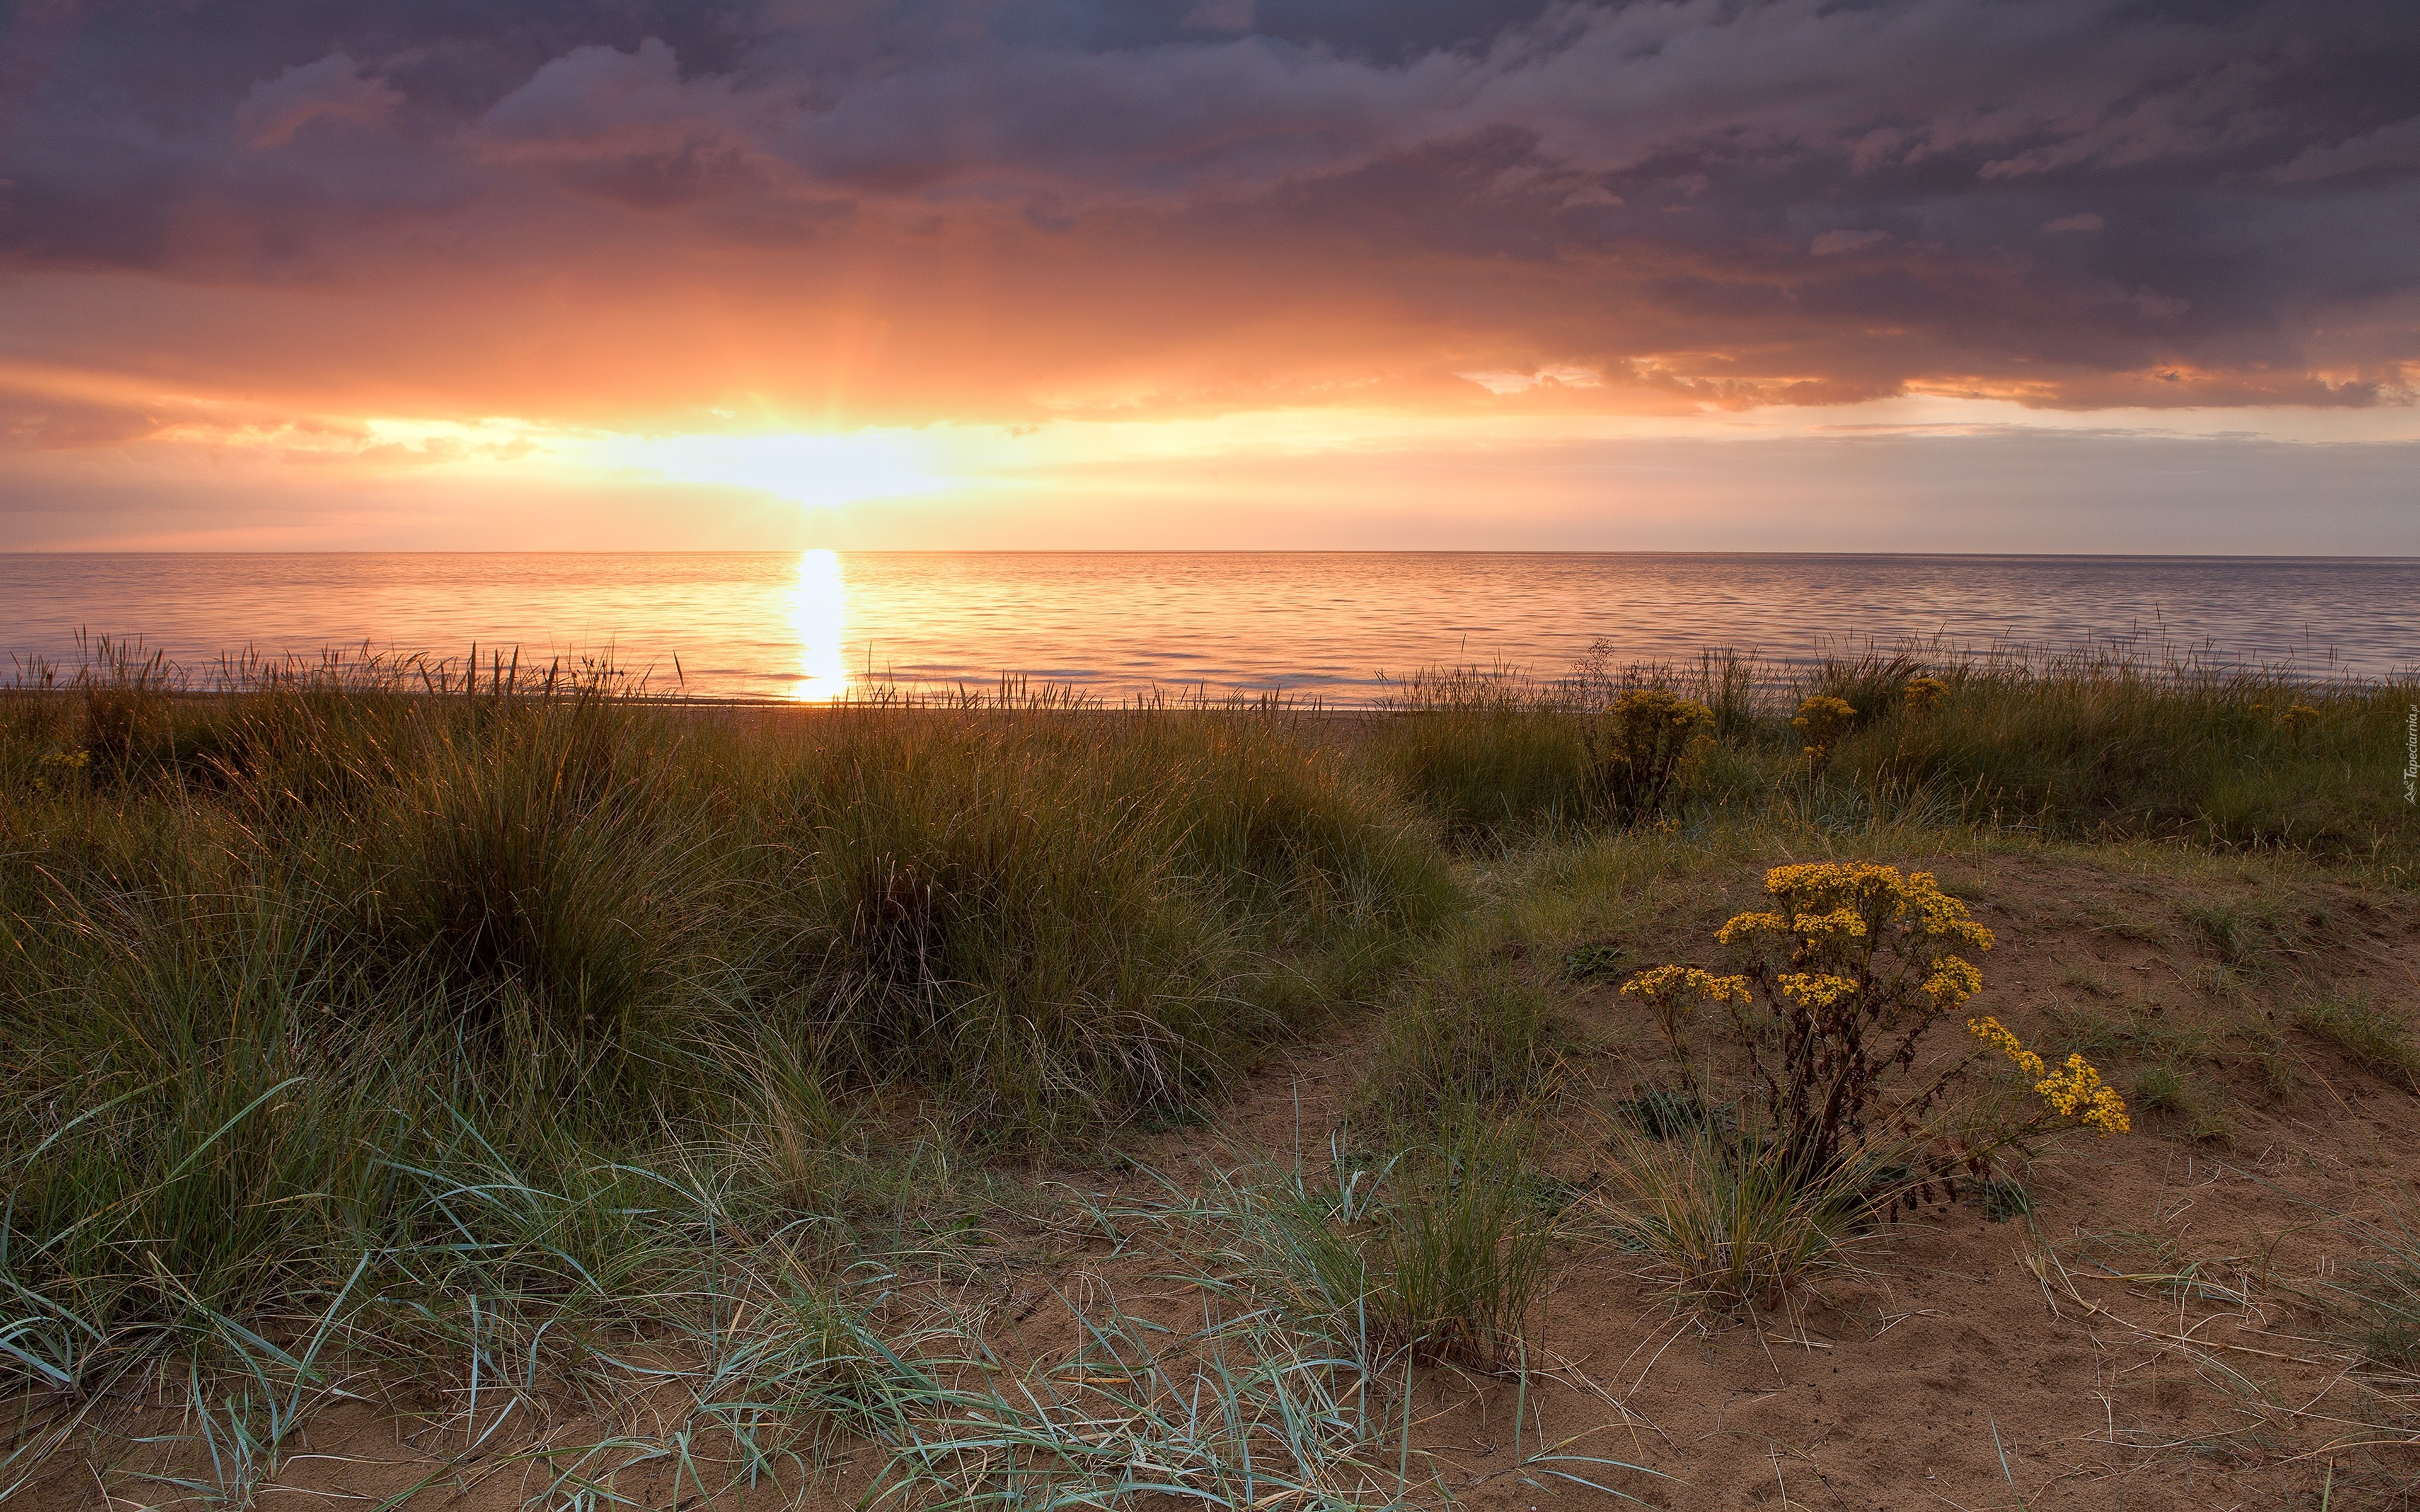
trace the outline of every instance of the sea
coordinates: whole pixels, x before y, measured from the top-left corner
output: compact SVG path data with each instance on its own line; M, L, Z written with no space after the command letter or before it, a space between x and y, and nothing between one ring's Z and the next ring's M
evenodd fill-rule
M155 657L190 685L207 687L247 660L363 656L447 663L517 657L523 668L604 666L650 691L712 699L822 701L907 691L990 690L1005 677L1118 702L1138 696L1280 692L1339 708L1378 703L1423 671L1474 667L1559 675L1596 646L1613 662L1691 662L1706 650L1730 649L1784 665L1868 647L2056 654L2085 650L2283 668L2312 680L2388 677L2420 666L2420 559L2050 556L1304 552L806 552L771 553L463 554L0 554L0 654L11 681L72 670L108 648Z

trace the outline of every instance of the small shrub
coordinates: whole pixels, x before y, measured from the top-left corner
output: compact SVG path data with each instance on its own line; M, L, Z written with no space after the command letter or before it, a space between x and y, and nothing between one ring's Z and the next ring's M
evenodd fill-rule
M2043 1103L2032 1118L1994 1132L1987 1143L1968 1145L1968 1165L1979 1172L1992 1150L2013 1146L2022 1149L2030 1140L2053 1129L2072 1125L2092 1129L2104 1137L2132 1130L2124 1100L2103 1082L2098 1070L2080 1054L2071 1053L2062 1065L2053 1070L2040 1055L2024 1047L2016 1035L1989 1015L1967 1022L1968 1032L1987 1046L1998 1049L2031 1083L2030 1089Z
M1906 874L1881 865L1820 863L1774 868L1764 879L1778 910L1736 916L1717 937L1751 953L1747 974L1719 978L1699 968L1668 964L1637 975L1622 990L1649 1005L1685 1078L1684 1094L1707 1103L1710 1057L1694 1046L1691 1022L1701 1008L1721 1011L1720 1031L1763 1094L1763 1126L1736 1136L1737 1150L1690 1179L1723 1204L1736 1199L1761 1211L1783 1199L1760 1194L1766 1180L1783 1180L1821 1205L1855 1197L1869 1215L1916 1198L1959 1164L1975 1179L1990 1179L1993 1156L2064 1129L2090 1127L2106 1135L2129 1129L2123 1101L2080 1054L2054 1070L1992 1018L1968 1021L1969 1033L2023 1070L2039 1103L2025 1118L1999 1119L1950 1136L1953 1160L1925 1157L1921 1149L1935 1134L1926 1116L1981 1051L1981 1047L1926 1080L1913 1071L1926 1033L1981 987L1980 971L1952 949L1988 949L1993 937L1926 873Z
M35 793L46 795L75 791L81 788L90 766L91 753L86 749L47 751L39 758L33 786Z

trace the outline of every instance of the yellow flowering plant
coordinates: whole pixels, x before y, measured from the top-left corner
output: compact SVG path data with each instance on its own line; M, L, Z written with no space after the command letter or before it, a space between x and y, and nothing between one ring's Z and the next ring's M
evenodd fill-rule
M1690 1027L1699 1006L1747 1002L1750 989L1745 976L1718 977L1696 967L1668 964L1636 974L1621 990L1623 995L1638 997L1652 1012L1675 1062L1689 1084L1692 1096L1704 1097L1698 1073L1699 1058L1691 1052Z
M34 784L36 793L46 794L73 787L85 773L90 764L90 753L83 749L63 749L47 752L39 759Z
M1773 1135L1809 1174L1834 1167L1847 1149L1861 1143L1879 1112L1887 1077L1911 1071L1926 1031L1978 992L1983 979L1967 956L1990 949L1993 937L1928 873L1867 863L1811 863L1773 868L1763 880L1773 909L1737 915L1721 927L1717 939L1748 958L1745 973L1720 978L1695 968L1668 966L1641 974L1623 988L1653 1007L1678 1058L1689 1058L1678 1030L1699 1006L1720 1007L1730 1032L1763 1093ZM1887 1107L1894 1122L1911 1122L1941 1095L1946 1078Z
M2042 1101L2034 1117L1997 1134L1988 1147L1969 1150L1969 1164L1976 1165L1994 1149L2023 1142L2069 1123L2094 1130L2104 1137L2131 1132L2131 1122L2121 1095L2103 1082L2098 1071L2080 1054L2071 1054L2064 1064L2054 1070L2040 1055L2024 1046L2018 1036L1991 1015L1968 1020L1967 1030L1988 1049L1998 1049L2031 1084L2032 1092Z
M1613 696L1583 730L1590 781L1600 805L1621 824L1635 824L1656 815L1678 793L1713 742L1714 716L1705 704L1657 687L1632 687Z
M1832 748L1848 733L1859 711L1842 699L1829 695L1814 695L1804 700L1792 722L1800 733L1805 744L1804 753L1811 768L1819 773L1828 763Z

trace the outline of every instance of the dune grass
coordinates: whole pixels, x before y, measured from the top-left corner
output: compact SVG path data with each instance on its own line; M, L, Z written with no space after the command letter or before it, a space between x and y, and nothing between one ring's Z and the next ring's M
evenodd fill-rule
M2103 648L2065 655L1969 655L1930 646L1845 653L1789 666L1711 654L1694 667L1609 667L1602 655L1563 678L1470 669L1413 678L1396 692L1371 744L1372 758L1466 843L1585 829L1605 818L1590 797L1589 732L1615 694L1629 687L1665 687L1711 709L1714 740L1670 807L1683 828L1781 808L1822 828L1916 812L1936 820L2085 841L2145 839L2285 851L2365 866L2401 886L2412 880L2420 831L2401 789L2405 717L2420 698L2420 680L2324 682L2181 654ZM1854 711L1819 769L1809 764L1792 715L1811 697L1838 697ZM1909 692L1919 677L1940 685L1922 698Z
M1867 1168L1829 1172L1809 1182L1779 1146L1745 1142L1706 1119L1655 1119L1660 1104L1651 1101L1613 1130L1614 1176L1601 1202L1601 1230L1621 1250L1640 1257L1644 1273L1676 1308L1707 1323L1733 1320L1761 1307L1769 1312L1788 1306L1793 1293L1850 1265L1850 1252L1877 1205Z
M221 700L180 700L137 673L8 702L8 806L0 811L0 1057L23 1072L0 1120L0 1283L27 1309L9 1327L8 1359L37 1381L81 1391L126 1359L216 1352L371 1260L379 1295L450 1286L425 1262L495 1221L542 1227L529 1289L609 1296L644 1283L662 1245L630 1242L627 1213L653 1205L630 1168L705 1162L751 1230L771 1232L866 1192L845 1136L868 1100L908 1098L949 1148L1077 1148L1148 1110L1193 1097L1322 1015L1375 992L1402 944L1458 906L1456 887L1415 813L1354 772L1314 761L1280 715L1209 708L1080 717L1047 708L840 711L802 725L743 727L615 694L592 679L417 689L392 676L302 674ZM546 1211L503 1212L507 1191Z
M23 1412L0 1494L130 1392L187 1381L223 1501L274 1461L298 1417L360 1374L484 1384L474 1424L566 1381L626 1381L630 1339L678 1338L716 1442L764 1474L795 1474L830 1433L902 1445L894 1473L929 1489L979 1463L985 1476L1102 1476L1086 1413L1158 1412L1214 1375L1233 1403L1230 1448L1284 1443L1289 1484L1315 1502L1385 1496L1384 1427L1366 1421L1391 1360L1501 1367L1544 1280L1556 1201L1521 1175L1568 1045L1554 1016L1578 943L1610 960L1623 949L1526 893L1539 878L1684 901L1694 857L1871 842L1921 826L2286 852L2409 887L2415 826L2399 800L2401 685L2317 688L2191 666L1866 656L1788 670L1718 656L1678 672L1592 664L1560 681L1463 671L1416 681L1388 709L1340 718L1275 702L1094 708L1054 694L743 714L644 698L612 678L378 663L247 669L202 697L156 660L125 655L0 691L0 1054L18 1075L0 1111L0 1376ZM979 1323L902 1313L906 1280L972 1263L1018 1162L1090 1163L1124 1128L1193 1114L1273 1046L1356 1012L1379 1017L1353 1102L1379 1187L1287 1197L1283 1180L1233 1186L1208 1247L1285 1321L1219 1322L1159 1361L1168 1380L1130 1402L1080 1383L972 1412L943 1363L984 1351ZM1820 1261L1838 1215L1772 1201L1749 1171L1632 1141L1624 1219L1720 1310ZM1705 742L1647 813L1607 800L1598 718L1614 696L1650 687L1704 704ZM2213 953L2253 977L2317 926L2254 909L2190 920ZM2386 1075L2410 1073L2401 1023L2331 1001L2298 1019ZM1819 691L1858 711L1819 771L1805 757L1790 711ZM561 1469L575 1479L671 1452L653 1441ZM1720 1209L1738 1234L1685 1234L1655 1214ZM1224 1460L1202 1473L1250 1502L1272 1488ZM1512 942L1466 925L1480 898L1528 933ZM1306 1381L1347 1357L1370 1383Z

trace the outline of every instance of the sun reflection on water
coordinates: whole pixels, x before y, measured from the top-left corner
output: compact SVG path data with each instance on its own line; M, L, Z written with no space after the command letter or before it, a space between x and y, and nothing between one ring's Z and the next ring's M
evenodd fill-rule
M799 675L788 693L792 699L804 702L830 702L845 697L848 690L848 678L844 659L843 640L845 627L845 583L838 555L829 548L804 550L799 561L797 587L792 598L792 621L799 643Z

